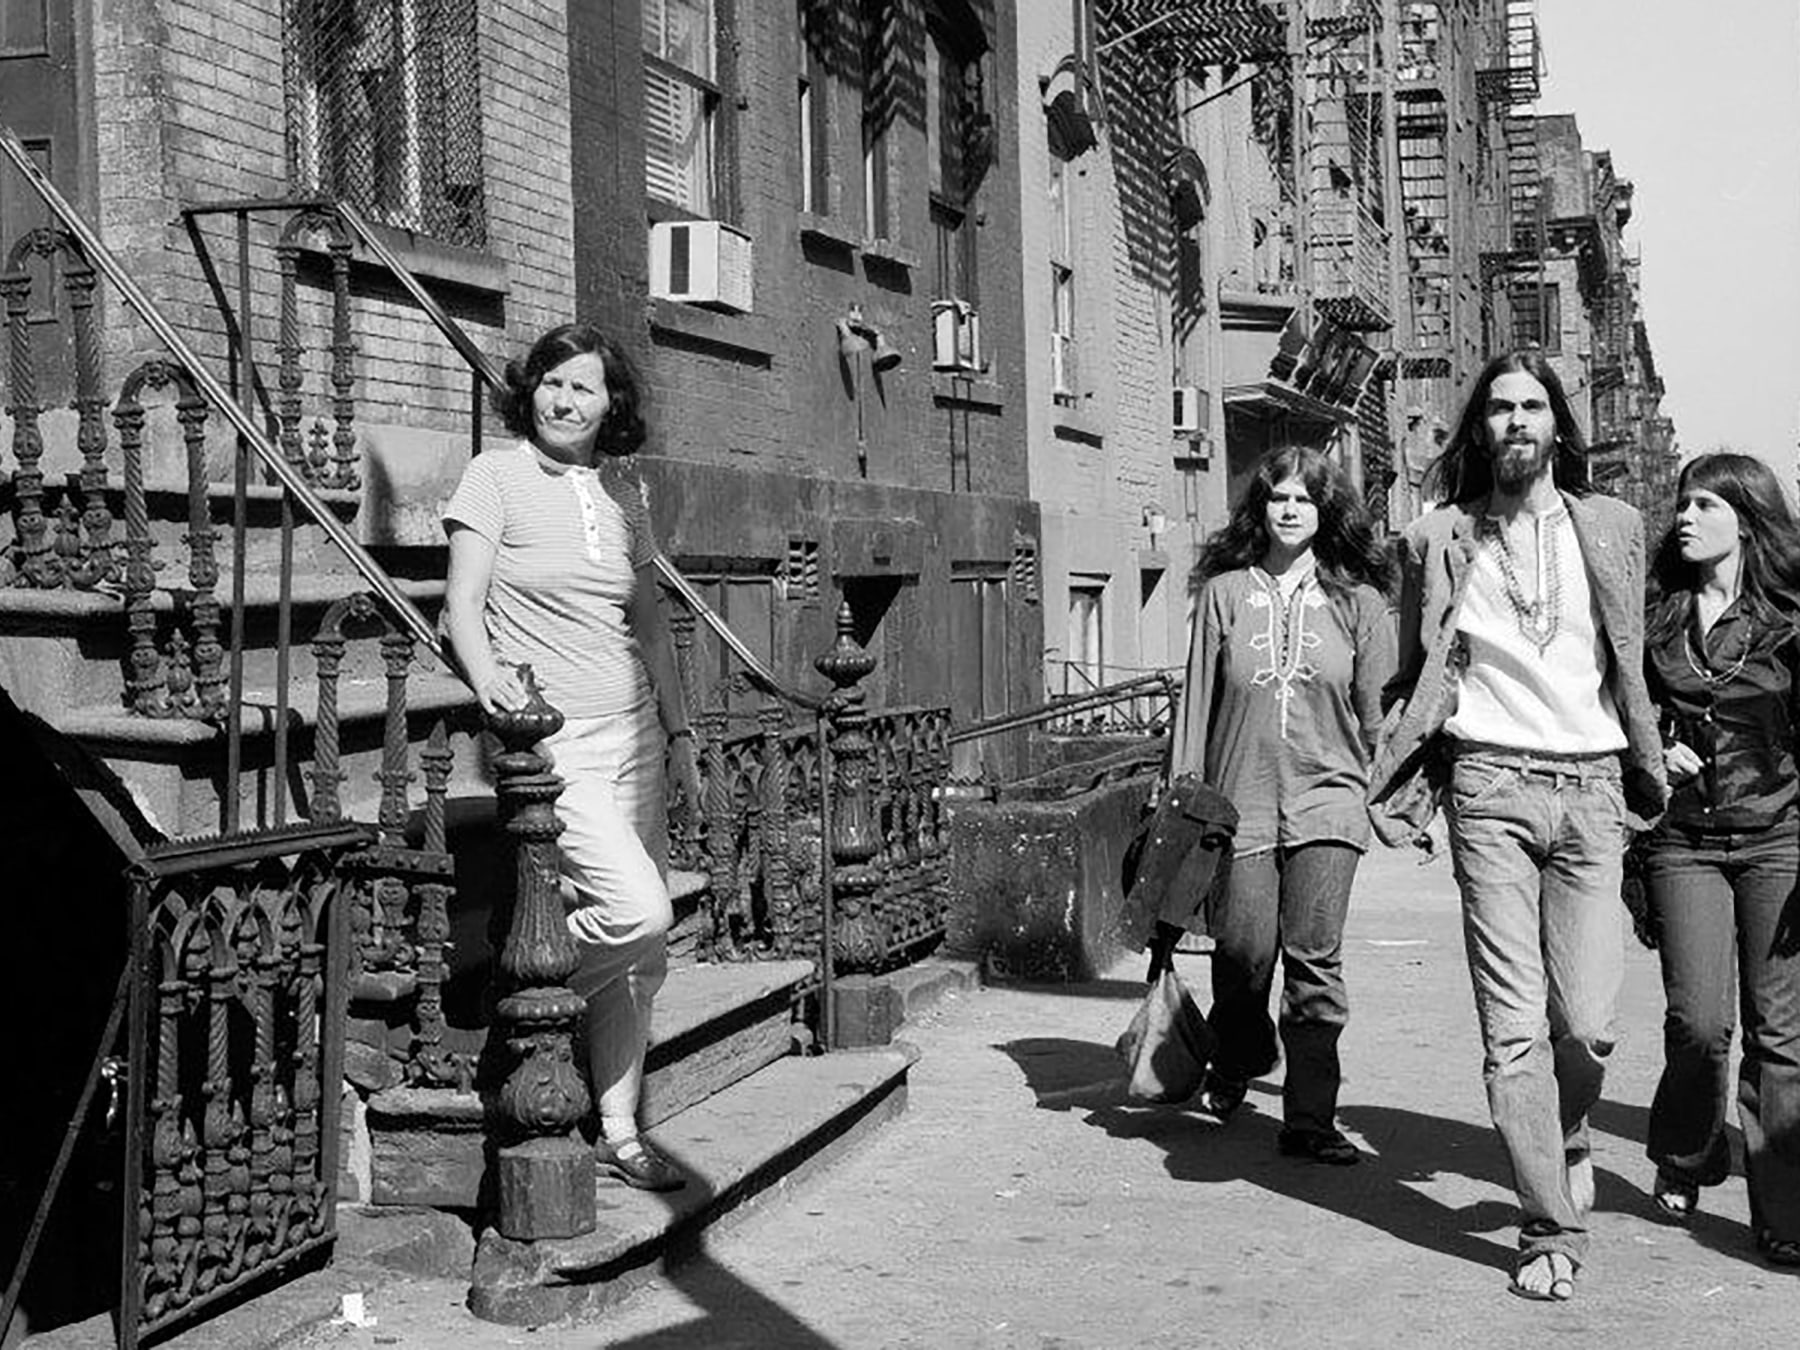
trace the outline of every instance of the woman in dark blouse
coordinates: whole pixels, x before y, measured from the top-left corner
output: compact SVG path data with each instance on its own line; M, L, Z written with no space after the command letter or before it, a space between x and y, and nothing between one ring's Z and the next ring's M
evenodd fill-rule
M1731 1166L1725 1126L1730 1046L1736 1011L1741 1003L1744 1045L1738 1088L1752 1224L1758 1249L1771 1264L1800 1267L1800 954L1793 937L1800 910L1794 897L1800 866L1800 776L1796 770L1795 735L1800 726L1800 637L1793 617L1800 592L1800 528L1772 470L1761 459L1717 452L1690 461L1680 476L1677 515L1654 564L1661 592L1648 617L1645 660L1650 691L1662 711L1671 798L1667 813L1645 843L1644 871L1651 922L1657 932L1666 995L1665 1066L1651 1110L1647 1152L1658 1168L1653 1200L1663 1218L1687 1224L1698 1206L1699 1187L1723 1182Z
M1231 863L1208 920L1213 937L1211 1025L1219 1038L1214 1068L1202 1093L1206 1108L1224 1119L1242 1104L1249 1080L1275 1067L1277 1030L1267 1012L1277 954L1284 972L1278 1035L1287 1058L1279 1148L1287 1155L1338 1165L1357 1163L1360 1153L1335 1125L1340 1076L1338 1041L1349 1015L1342 966L1342 939L1351 885L1370 834L1366 806L1369 748L1380 721L1379 691L1394 669L1394 637L1386 599L1390 569L1365 510L1345 474L1316 449L1287 447L1265 457L1228 523L1207 540L1196 568L1197 597L1187 675L1172 735L1172 773L1197 773L1232 801L1239 813Z

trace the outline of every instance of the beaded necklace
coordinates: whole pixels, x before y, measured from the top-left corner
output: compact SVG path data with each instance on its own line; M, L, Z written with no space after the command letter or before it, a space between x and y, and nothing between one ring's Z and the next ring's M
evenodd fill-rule
M1508 534L1499 520L1483 515L1480 528L1482 536L1496 545L1493 551L1501 574L1504 593L1520 633L1543 655L1560 630L1561 602L1560 531L1554 527L1547 532L1542 529L1542 518L1537 518L1542 586L1537 599L1528 599L1519 577L1516 558Z
M1746 621L1741 648L1734 662L1721 672L1714 672L1702 651L1695 645L1691 626L1684 629L1684 653L1691 670L1710 689L1730 684L1744 669L1752 648L1752 635L1750 626Z

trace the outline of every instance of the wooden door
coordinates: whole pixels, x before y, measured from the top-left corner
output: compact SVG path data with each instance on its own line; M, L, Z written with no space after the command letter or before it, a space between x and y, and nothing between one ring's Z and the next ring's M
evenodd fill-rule
M84 149L80 143L74 6L63 0L0 0L0 123L16 132L30 155L68 199L78 204L83 200L80 183ZM6 161L0 161L0 261L26 231L52 223L49 210ZM73 393L73 361L68 352L69 334L37 328L39 402L48 405L66 401ZM59 280L50 261L39 259L33 264L32 315L34 324L48 326L63 318L67 307L56 289Z

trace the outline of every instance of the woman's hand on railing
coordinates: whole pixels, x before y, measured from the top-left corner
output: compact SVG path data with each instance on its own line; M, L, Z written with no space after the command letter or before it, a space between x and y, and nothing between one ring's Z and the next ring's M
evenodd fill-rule
M668 762L672 786L676 787L691 809L697 810L701 802L701 781L698 768L695 738L691 730L683 729L670 736Z
M530 693L513 668L497 665L492 672L480 677L472 677L471 684L482 709L489 714L522 711L530 704Z

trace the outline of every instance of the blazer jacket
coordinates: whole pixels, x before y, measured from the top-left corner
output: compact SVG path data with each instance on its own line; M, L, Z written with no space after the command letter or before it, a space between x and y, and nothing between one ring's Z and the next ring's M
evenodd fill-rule
M1434 813L1444 777L1441 729L1453 709L1456 682L1449 663L1457 638L1457 621L1478 550L1479 509L1452 503L1419 517L1405 531L1398 627L1398 667L1383 693L1384 723L1372 767L1369 793L1371 821L1378 836L1390 846L1419 841ZM1563 493L1601 623L1611 691L1628 742L1622 758L1624 798L1635 829L1648 828L1664 810L1668 791L1655 709L1650 701L1643 673L1645 562L1642 516L1628 504L1600 495L1581 497Z

